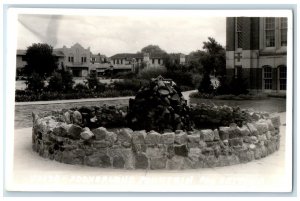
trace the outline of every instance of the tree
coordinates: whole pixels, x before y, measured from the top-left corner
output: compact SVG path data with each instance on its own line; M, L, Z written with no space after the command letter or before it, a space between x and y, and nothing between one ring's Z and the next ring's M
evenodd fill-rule
M63 92L61 91L65 90L63 88L63 81L61 73L55 72L54 72L49 81L49 83L48 87L49 91Z
M28 77L26 81L27 89L31 91L37 92L41 92L44 88L44 79L38 74L34 72L35 73L33 73Z
M149 45L141 49L141 53L147 53L154 54L152 53L164 54L167 52L163 50L157 45Z
M32 73L36 73L40 75L42 77L47 77L51 75L58 66L57 62L57 58L53 55L53 47L47 44L45 44L37 43L27 48L27 51L25 56L25 60L27 63L26 67L25 65L25 70L28 75Z
M211 94L213 91L213 86L211 82L209 73L205 72L201 81L198 89L199 93Z
M206 71L209 73L215 72L217 76L218 75L224 75L226 70L226 63L225 50L222 46L222 45L217 42L214 38L210 37L209 36L208 41L204 42L203 43L203 50L204 48L206 54L202 55L202 57L200 60L200 61L203 66L204 71Z

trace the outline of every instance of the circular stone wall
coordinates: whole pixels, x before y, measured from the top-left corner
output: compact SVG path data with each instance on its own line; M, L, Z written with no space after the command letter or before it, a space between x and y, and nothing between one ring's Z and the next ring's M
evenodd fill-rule
M72 122L63 121L63 112L53 112L46 114L33 115L33 129L32 136L33 150L43 157L60 162L70 164L76 164L106 168L133 169L187 169L224 166L247 162L264 157L274 152L279 149L280 138L279 134L280 120L279 116L273 115L266 116L256 113L255 115L259 117L257 121L247 123L241 127L233 123L228 127L220 127L214 130L208 129L197 130L185 132L180 129L174 132L158 133L154 131L134 131L128 128L114 129L108 129L101 127L91 130L86 127L82 127Z

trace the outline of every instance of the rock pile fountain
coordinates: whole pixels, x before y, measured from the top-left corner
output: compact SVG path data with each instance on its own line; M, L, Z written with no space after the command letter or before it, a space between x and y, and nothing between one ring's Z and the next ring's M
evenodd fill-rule
M149 86L143 87L137 94L135 98L129 101L129 107L101 106L73 108L60 111L54 111L33 115L32 147L40 156L63 163L85 165L106 168L133 169L181 169L202 168L231 165L247 162L267 156L279 149L280 137L279 132L280 120L278 115L263 113L252 113L240 109L226 106L218 107L210 107L205 104L188 106L177 86L169 80L159 77L152 80Z

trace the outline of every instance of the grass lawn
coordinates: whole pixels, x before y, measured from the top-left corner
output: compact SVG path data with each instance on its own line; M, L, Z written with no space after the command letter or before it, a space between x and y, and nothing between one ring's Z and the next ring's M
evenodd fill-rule
M262 111L274 113L275 112L285 112L286 110L286 99L282 98L269 98L261 100L225 100L211 99L207 99L191 98L190 101L191 104L196 103L205 103L207 104L221 106L219 105L238 106L243 109L251 109L255 111Z

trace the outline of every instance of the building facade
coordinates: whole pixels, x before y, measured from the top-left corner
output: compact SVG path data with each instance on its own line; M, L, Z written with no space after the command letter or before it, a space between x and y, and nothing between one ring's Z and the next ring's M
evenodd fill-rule
M249 90L255 92L278 93L286 93L287 61L287 18L280 18L268 17L264 18L260 17L228 17L226 20L226 72L228 78L241 74L247 81Z
M83 47L77 43L70 47L63 46L62 48L57 48L53 50L53 55L57 57L58 63L59 68L63 68L71 72L74 77L85 77L91 74L96 74L97 76L101 76L107 73L113 73L130 71L134 71L138 68L161 68L165 66L164 62L165 54L155 53L133 53L124 53L116 54L108 58L104 55L98 54L93 54L88 46L88 48ZM24 57L26 54L26 50L17 50L17 68L20 69L24 68L26 64ZM186 56L183 54L169 54L174 56L173 60L177 60L179 64L185 65L186 61Z

